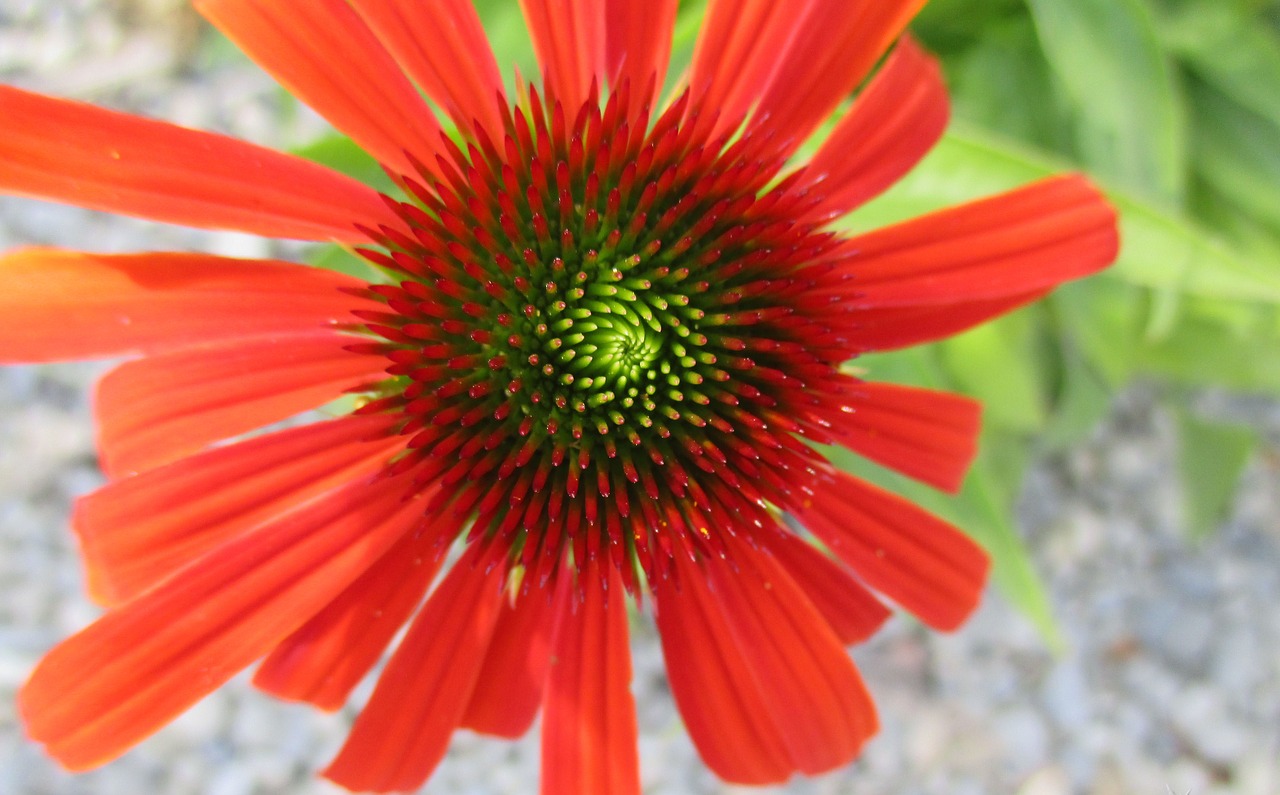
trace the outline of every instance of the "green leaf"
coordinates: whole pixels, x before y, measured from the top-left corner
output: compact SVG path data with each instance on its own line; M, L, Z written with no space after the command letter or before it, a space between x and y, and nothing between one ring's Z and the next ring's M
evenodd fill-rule
M1275 30L1244 9L1225 2L1197 2L1185 4L1167 19L1159 31L1171 52L1181 57L1198 76L1237 102L1280 125L1280 39Z
M1122 282L1107 273L1098 277L1074 282L1059 287L1049 299L1061 336L1068 338L1077 355L1112 388L1119 388L1128 382L1133 371L1134 351L1141 337L1147 301L1143 290Z
M384 193L389 193L395 190L395 186L376 160L346 136L339 134L331 134L292 150L292 153L340 172L360 181Z
M1046 396L1042 375L1037 367L1038 325L1029 311L1022 311L985 324L942 342L939 346L940 359L952 382L963 392L980 400L984 407L984 420L987 424L1011 430L1036 431L1042 427L1046 418Z
M1280 119L1273 121L1236 102L1212 88L1192 82L1188 87L1197 113L1194 143L1196 170L1203 180L1239 206L1247 209L1249 215L1280 233L1280 148Z
M1213 234L1190 221L1126 193L1114 190L1107 194L1121 213L1122 252L1110 274L1131 284L1203 296L1280 303L1280 266L1240 255ZM848 217L841 225L857 230L873 228L981 196L997 193L1071 168L1053 157L974 128L957 124L913 172L882 196Z
M1226 518L1243 472L1257 443L1256 433L1246 427L1202 420L1182 410L1178 415L1180 459L1185 526L1188 533L1194 539L1204 539Z
M1179 207L1185 191L1186 144L1181 100L1150 15L1141 0L1028 0L1046 57L1074 103L1078 118L1077 141L1083 162L1092 172L1163 204Z
M1168 336L1156 342L1141 347L1136 351L1135 368L1138 372L1161 376L1188 386L1214 386L1247 392L1280 395L1280 336L1274 307L1234 305L1223 302L1192 306Z
M1076 350L1071 340L1062 339L1061 376L1051 415L1044 430L1037 437L1037 442L1049 449L1064 449L1084 440L1109 412L1114 392L1107 380L1088 364L1080 351Z
M308 263L314 266L338 272L371 283L383 283L387 281L386 276L364 260L343 247L335 245L326 245L315 250L307 259Z

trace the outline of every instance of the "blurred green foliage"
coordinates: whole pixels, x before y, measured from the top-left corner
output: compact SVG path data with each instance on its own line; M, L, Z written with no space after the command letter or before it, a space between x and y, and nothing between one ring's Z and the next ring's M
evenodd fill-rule
M997 585L1054 642L1057 636L1048 600L1012 517L1023 474L1034 457L1080 442L1107 413L1113 396L1136 378L1156 381L1180 427L1187 531L1201 537L1221 521L1255 441L1246 430L1197 418L1187 406L1190 390L1213 386L1280 397L1280 5L1270 0L932 0L912 30L943 63L953 100L953 124L945 139L909 177L843 222L851 230L876 227L1067 170L1087 171L1109 194L1121 212L1123 247L1118 264L1102 276L1066 286L1036 305L940 344L861 359L872 377L964 392L984 401L986 421L981 453L959 496L942 495L832 450L838 463L897 489L968 530L993 553ZM515 2L476 0L504 73L537 76L536 59ZM386 176L347 140L336 137L305 147L301 153L384 188ZM705 1L684 1L677 24L671 81L688 64ZM319 254L316 263L345 269L364 267L353 256L332 248Z

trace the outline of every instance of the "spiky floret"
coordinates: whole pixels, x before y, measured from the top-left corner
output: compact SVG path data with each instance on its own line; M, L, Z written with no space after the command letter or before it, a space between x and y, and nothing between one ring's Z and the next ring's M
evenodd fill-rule
M414 470L419 485L442 485L428 510L475 518L471 537L506 544L510 563L548 578L572 546L577 561L606 549L634 591L635 563L649 577L667 577L669 555L692 538L714 552L719 535L776 529L773 513L805 489L822 458L793 434L825 438L801 407L837 400L847 380L836 368L850 353L805 295L840 241L804 218L811 199L775 179L784 163L767 142L749 134L713 138L686 94L651 123L648 107L629 119L625 84L602 105L594 95L570 120L562 103L529 90L524 101L506 113L501 141L479 126L464 150L450 141L450 156L399 179L412 201L389 201L413 236L385 227L367 232L379 247L360 252L398 282L369 288L388 311L358 313L366 328L387 342L360 348L389 358L391 380L363 411L401 411L408 451L391 466L395 472Z

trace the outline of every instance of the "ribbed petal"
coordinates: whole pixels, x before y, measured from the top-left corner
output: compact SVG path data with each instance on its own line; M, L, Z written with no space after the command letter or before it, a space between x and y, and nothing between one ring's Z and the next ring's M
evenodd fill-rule
M872 636L891 615L891 611L842 567L809 543L792 534L768 538L768 549L831 626L842 643L848 645L862 642Z
M259 657L334 598L403 535L421 515L417 502L401 500L406 484L396 479L373 483L354 483L283 519L228 542L159 587L106 616L53 649L38 666L20 694L20 708L30 736L46 745L48 753L70 770L84 770L110 761L173 719Z
M678 0L605 0L605 25L606 41L605 64L609 81L616 86L629 80L633 96L643 101L656 102L663 87L671 51ZM653 95L644 96L640 93L653 80Z
M784 782L795 769L780 733L767 708L760 688L743 652L738 648L722 611L716 607L718 597L709 590L705 573L698 565L678 554L674 561L677 579L656 582L653 587L656 615L670 688L691 738L704 762L720 778L730 783L756 785Z
M605 78L605 26L604 3L598 0L519 0L521 5L539 61L547 76L547 86L569 111L570 117L586 101L593 78Z
M478 679L483 685L474 689L461 725L478 732L513 739L523 736L534 721L540 706L550 660L551 610L551 595L543 588L531 586L528 592L504 604Z
M885 383L851 382L845 390L841 404L823 415L829 424L828 430L839 443L876 462L948 492L957 492L977 450L977 439L980 429L981 405L972 399L958 395Z
M944 630L955 629L977 607L990 565L986 553L963 533L904 499L843 473L833 471L816 488L812 503L794 510L799 519L840 558L853 568L863 580L932 627Z
M200 450L214 442L260 428L333 400L346 390L373 381L386 365L382 358L345 351L353 338L324 330L318 334L239 341L163 354L123 364L109 373L98 384L95 405L101 466L111 478L153 468Z
M541 795L640 795L635 704L631 692L631 667L624 588L613 564L596 559L582 566L576 582L563 574L555 606L556 614L552 645L552 663L543 702L542 761Z
M755 679L767 711L777 727L793 763L800 772L811 775L840 767L853 759L867 739L879 729L875 709L861 679L834 630L776 559L735 537L724 538L732 562L707 558L703 565L712 583L715 609L721 610L734 640Z
M901 39L895 50L822 145L808 166L805 181L824 200L813 210L816 217L829 218L845 214L887 189L914 167L942 136L949 117L949 101L939 65L908 36Z
M419 788L443 757L453 730L459 725L474 687L497 620L502 598L503 568L481 559L473 546L452 568L413 623L382 674L371 698L357 719L345 745L323 775L353 791L407 791Z
M709 0L702 27L694 49L689 75L689 86L697 102L691 103L691 109L699 105L718 114L718 132L741 122L760 97L768 78L802 18L804 9L813 4L813 0L802 0L796 3L782 3L775 0Z
M434 167L436 153L440 150L440 129L434 115L371 30L345 0L195 0L197 9L283 86L314 109L381 162L402 173L415 174L408 152L428 167Z
M202 228L236 230L269 237L356 242L365 239L354 224L394 223L395 218L373 190L349 178L308 161L224 137L0 85L0 192L56 201L93 209Z
M383 416L345 418L270 434L206 452L136 476L118 480L79 500L72 520L85 557L91 591L102 603L113 604L130 600L218 546L342 484L375 473L402 442L390 434L392 423Z
M351 4L373 30L407 73L429 97L446 109L459 128L467 132L477 120L492 134L503 131L498 98L504 95L502 77L478 16L470 0L436 0L424 3L419 0L350 0Z
M850 239L844 246L849 255L832 275L833 286L814 293L847 296L852 307L947 305L1004 299L1046 289L1100 270L1114 260L1118 246L1115 212L1089 182L1078 175L1045 180L1004 194L940 212Z
M443 562L448 543L437 526L423 526L408 534L336 599L274 649L255 673L254 685L282 699L307 702L329 711L340 708L358 683L368 673L421 600Z
M790 150L798 146L862 81L927 0L808 0L800 10L789 5L795 20L785 51L778 53L759 52L757 57L772 60L774 66L756 95L760 99L753 118L783 141L791 141Z
M363 303L338 291L363 287L364 283L341 274L274 261L240 260L197 254L106 255L32 247L0 256L0 361L12 363L50 361L157 352L252 337L304 333L351 320L350 311Z

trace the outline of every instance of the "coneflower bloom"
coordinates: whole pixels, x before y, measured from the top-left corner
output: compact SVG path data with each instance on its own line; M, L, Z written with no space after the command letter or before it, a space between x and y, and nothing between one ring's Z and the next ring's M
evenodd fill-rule
M272 75L381 162L399 187L390 197L314 164L238 141L9 88L0 89L0 190L161 221L352 246L386 278L370 282L300 265L182 253L118 255L27 248L0 258L0 357L11 362L130 356L101 381L96 402L106 486L79 501L74 516L93 594L109 612L47 654L19 696L29 733L68 769L85 769L114 759L257 660L256 685L273 695L336 710L408 624L327 777L353 790L412 790L427 780L458 728L516 738L541 715L545 794L639 792L626 604L643 601L655 614L674 698L702 759L726 781L757 784L829 770L849 762L878 727L873 705L844 647L868 637L888 615L882 596L936 629L954 629L977 604L989 561L965 535L902 499L832 468L820 447L835 444L944 490L956 489L974 452L979 406L963 397L864 380L841 367L856 355L937 340L1041 297L1059 283L1104 268L1117 251L1114 212L1081 177L1062 177L868 234L844 235L831 223L885 189L919 160L944 129L948 107L937 65L901 33L924 0L711 0L688 72L663 96L677 0L520 0L545 77L508 94L475 12L466 0L196 0L197 8ZM246 433L352 393L359 406L344 416L239 439ZM797 151L833 113L839 117L806 163ZM446 133L427 99L452 122Z

